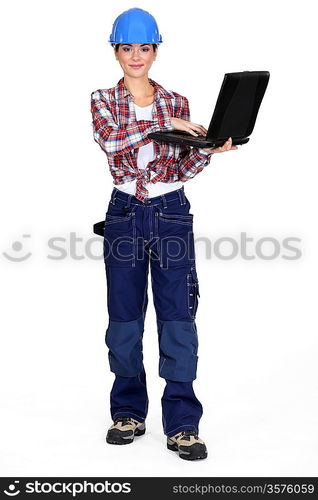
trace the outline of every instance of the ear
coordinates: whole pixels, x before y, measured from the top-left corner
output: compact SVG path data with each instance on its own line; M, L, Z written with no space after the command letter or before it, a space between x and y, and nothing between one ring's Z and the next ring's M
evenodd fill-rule
M116 52L116 44L115 44L112 46L114 54L116 59L118 60L118 52Z

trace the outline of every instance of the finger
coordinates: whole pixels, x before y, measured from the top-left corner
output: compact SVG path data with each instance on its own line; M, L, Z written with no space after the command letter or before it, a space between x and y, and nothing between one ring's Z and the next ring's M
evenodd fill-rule
M228 151L231 150L237 150L238 148L238 146L227 146L226 148L222 147L222 152Z
M201 125L195 124L191 122L189 124L190 128L197 132L197 133L201 135L205 135L207 134L207 130Z
M188 122L188 126L189 125L193 128L198 128L204 130L206 133L207 131L203 125L192 122Z
M188 132L192 135L197 137L199 134L195 132L195 131L190 128L186 131Z
M236 146L232 146L232 141L230 137L223 145L218 147L219 148L214 148L213 152L224 152L230 150L232 147L236 149L237 148Z
M219 148L219 152L225 152L229 150L230 148L230 146L223 146Z
M231 149L232 145L232 141L231 137L224 143L223 147L223 151L226 151Z
M223 147L225 147L230 144L231 146L232 144L232 140L230 137L223 145Z
M206 135L208 131L207 130L204 126L200 125L200 127L204 134Z
M206 131L205 127L201 126L200 128L202 135L207 135L207 129Z

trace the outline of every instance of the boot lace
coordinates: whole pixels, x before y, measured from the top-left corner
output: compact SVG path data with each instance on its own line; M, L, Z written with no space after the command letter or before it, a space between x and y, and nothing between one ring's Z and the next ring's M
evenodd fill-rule
M115 425L120 422L122 427L126 425L134 425L133 419L130 417L119 417L114 420Z
M176 437L178 438L182 438L184 440L190 441L192 435L195 439L199 439L198 437L198 433L196 431L192 430L183 430L185 431L181 431L181 433Z

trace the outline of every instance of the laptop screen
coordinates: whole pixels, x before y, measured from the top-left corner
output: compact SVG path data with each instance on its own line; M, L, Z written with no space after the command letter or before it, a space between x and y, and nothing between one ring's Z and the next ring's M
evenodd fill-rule
M225 74L208 131L207 138L222 139L227 139L229 136L242 138L247 137L252 133L255 123L258 111L264 95L269 79L269 71L243 71L245 72L229 73Z

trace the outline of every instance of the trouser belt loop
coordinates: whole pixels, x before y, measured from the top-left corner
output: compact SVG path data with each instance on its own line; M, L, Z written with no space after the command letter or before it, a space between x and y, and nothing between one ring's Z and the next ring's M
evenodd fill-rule
M164 209L165 208L167 208L167 204L165 196L162 194L161 197Z
M126 208L128 208L129 210L131 203L131 199L133 195L131 194L129 194L128 197L127 203L125 207Z
M117 191L114 187L111 195L111 200L110 200L113 205L115 205L115 200L117 193Z
M185 205L186 203L185 195L184 190L183 188L182 188L178 190L179 200L180 198L180 203L181 205Z

